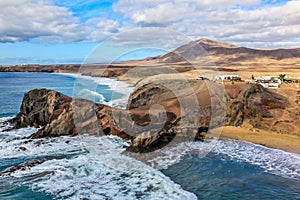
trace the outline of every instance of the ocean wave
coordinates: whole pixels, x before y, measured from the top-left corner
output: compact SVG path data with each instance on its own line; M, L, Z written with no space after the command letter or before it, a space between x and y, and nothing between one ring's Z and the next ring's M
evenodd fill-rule
M5 161L5 166L9 166L7 163L11 160L20 160L47 159L42 164L23 170L18 170L10 174L10 178L20 179L27 177L24 183L35 191L46 192L59 198L68 199L80 199L84 198L97 199L103 199L107 198L118 199L196 199L195 195L184 190L159 171L161 169L166 169L170 166L180 162L189 154L195 155L199 154L199 160L209 153L221 155L222 159L230 160L247 163L260 168L269 173L289 178L300 179L300 155L266 147L246 142L228 139L216 140L208 140L205 142L189 142L177 144L176 146L168 146L155 152L155 157L146 161L146 164L128 156L122 154L129 143L126 141L114 136L94 137L96 136L83 135L72 137L67 136L56 138L28 139L24 138L39 130L34 128L26 128L4 132L0 131L0 160ZM2 123L10 118L0 118L0 127L8 127L11 125ZM19 162L12 162L13 165Z
M56 73L54 74L60 75L69 76L73 77L77 79L81 79L90 80L99 85L105 85L109 87L110 89L111 90L116 92L117 93L122 94L122 98L117 99L113 99L110 101L106 101L108 102L103 101L103 103L112 107L122 108L126 108L127 104L127 101L134 88L132 85L124 81L119 81L114 79L102 77L94 77L78 74L60 73Z
M97 137L84 135L80 137L65 137L55 141L51 141L51 146L43 145L44 152L40 150L35 150L32 154L39 155L47 152L48 154L55 153L51 150L57 150L54 152L70 151L69 144L80 141L82 146L89 152L86 154L79 154L70 158L54 159L48 160L39 165L23 170L18 170L10 174L11 177L19 179L27 176L26 183L30 185L34 191L46 192L58 198L69 199L80 199L84 198L95 199L186 199L197 199L195 195L184 190L159 171L154 169L147 165L134 159L121 154L125 149L126 141L116 137L112 136ZM71 140L68 144L64 143L66 139ZM29 177L33 177L30 181Z
M213 150L213 152L225 155L230 159L248 163L261 168L266 172L278 175L289 178L293 178L300 179L300 154L286 152L282 150L270 148L261 145L257 145L252 143L226 139L227 140L221 140L216 146Z
M57 152L61 154L65 154L72 153L77 151L82 152L85 150L82 146L81 140L79 136L73 137L64 136L56 138L49 138L31 139L27 138L38 130L38 128L30 127L25 127L27 128L14 129L7 131L0 130L0 159L14 159L12 158L38 157L55 155L59 154ZM0 118L0 127L4 126L7 128L12 128L9 123L3 123L11 118Z
M0 135L2 131L12 128L12 127L9 123L5 122L7 121L13 118L14 117L4 117L0 118Z
M85 198L92 199L176 199L198 199L195 195L184 190L159 171L141 162L122 154L129 142L114 136L107 136L99 137L87 135L81 135L74 137L67 136L55 138L27 139L19 136L27 136L38 130L33 128L24 128L22 129L9 131L8 134L16 137L4 138L0 143L0 152L1 168L6 167L12 167L22 162L27 162L33 160L43 160L42 164L31 167L26 167L21 169L17 169L3 177L4 182L17 182L22 186L29 187L34 191L44 192L50 194L59 199L81 199Z
M242 141L227 139L218 140L214 140L205 142L197 142L181 143L174 147L168 147L157 151L155 158L147 161L148 164L156 168L161 169L166 169L170 166L180 162L188 155L198 155L199 159L203 158L203 157L209 153L223 155L224 159L247 163L261 168L266 172L288 178L300 179L300 154L292 153L277 149L269 148L264 146Z
M191 154L198 154L199 158L200 159L205 156L210 152L212 151L212 150L218 142L218 140L214 139L212 140L208 140L204 142L185 142L179 143L173 146L167 146L161 149L156 150L154 153L153 152L145 162L151 166L158 169L166 169L170 166L176 164L180 162L187 156Z
M89 100L94 101L96 103L105 103L105 101L107 101L103 95L91 90L87 89L83 89L81 90L77 93L75 94L77 98L78 97Z
M66 155L76 153L81 153L85 151L81 144L80 139L76 137L72 138L68 137L53 138L31 139L25 139L13 137L7 137L0 141L0 159L5 159L26 158L30 158L50 156L61 155ZM25 128L14 131L20 133L22 132L28 136L35 132L33 128Z
M109 101L103 101L103 104L113 107L118 108L126 108L127 106L127 102L131 93L132 93L133 89L134 89L133 86L123 81L119 81L114 79L102 77L94 77L81 75L77 75L77 78L88 79L86 80L91 80L95 83L99 85L107 85L110 89L111 90L117 93L122 94L122 96L121 98L113 99Z

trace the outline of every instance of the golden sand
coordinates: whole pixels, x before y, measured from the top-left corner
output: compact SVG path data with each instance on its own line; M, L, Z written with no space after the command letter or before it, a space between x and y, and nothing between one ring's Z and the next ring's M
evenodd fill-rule
M300 137L295 135L285 134L279 134L274 132L262 130L254 129L249 129L237 127L229 126L225 126L211 131L222 131L220 137L221 138L226 138L240 140L262 145L267 147L279 149L295 153L300 153Z

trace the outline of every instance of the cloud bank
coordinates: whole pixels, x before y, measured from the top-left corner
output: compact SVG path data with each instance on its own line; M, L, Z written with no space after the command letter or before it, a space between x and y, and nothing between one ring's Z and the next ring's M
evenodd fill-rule
M43 41L51 43L55 43L60 42L65 43L78 41L89 42L101 42L106 38L121 32L127 31L141 27L158 27L178 31L194 39L204 37L226 42L232 42L241 45L246 45L254 47L294 47L300 44L300 0L282 1L272 1L272 3L265 3L265 1L255 0L213 0L215 1L206 0L121 0L113 2L110 15L115 15L115 18L108 17L108 15L95 15L86 20L82 20L70 7L80 4L84 7L90 4L95 5L98 1L94 0L84 1L80 0L76 1L63 0L59 6L54 1L48 0L0 0L0 42L37 41ZM150 45L149 35L139 35L139 40L144 42L149 40ZM135 36L127 36L131 38Z

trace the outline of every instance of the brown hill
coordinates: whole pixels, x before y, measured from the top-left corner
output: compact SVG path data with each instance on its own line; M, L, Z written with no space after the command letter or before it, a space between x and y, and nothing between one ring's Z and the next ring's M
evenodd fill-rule
M218 65L227 66L232 66L255 65L259 64L264 65L286 65L295 64L299 63L300 59L300 48L292 49L280 49L272 50L252 49L250 48L237 46L232 44L224 43L206 39L200 39L179 47L173 51L162 56L159 59L160 62L174 63L178 63L187 61L201 65L205 65L211 62L213 62Z

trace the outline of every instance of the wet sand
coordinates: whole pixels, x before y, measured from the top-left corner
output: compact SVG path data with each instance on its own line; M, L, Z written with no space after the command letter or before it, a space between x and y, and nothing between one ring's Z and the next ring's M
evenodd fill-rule
M267 147L279 149L295 153L300 153L300 137L295 135L285 134L281 134L269 131L254 129L251 130L244 128L229 126L225 126L211 131L220 131L221 128L222 130L220 137L221 138L226 138L240 140L262 145Z

